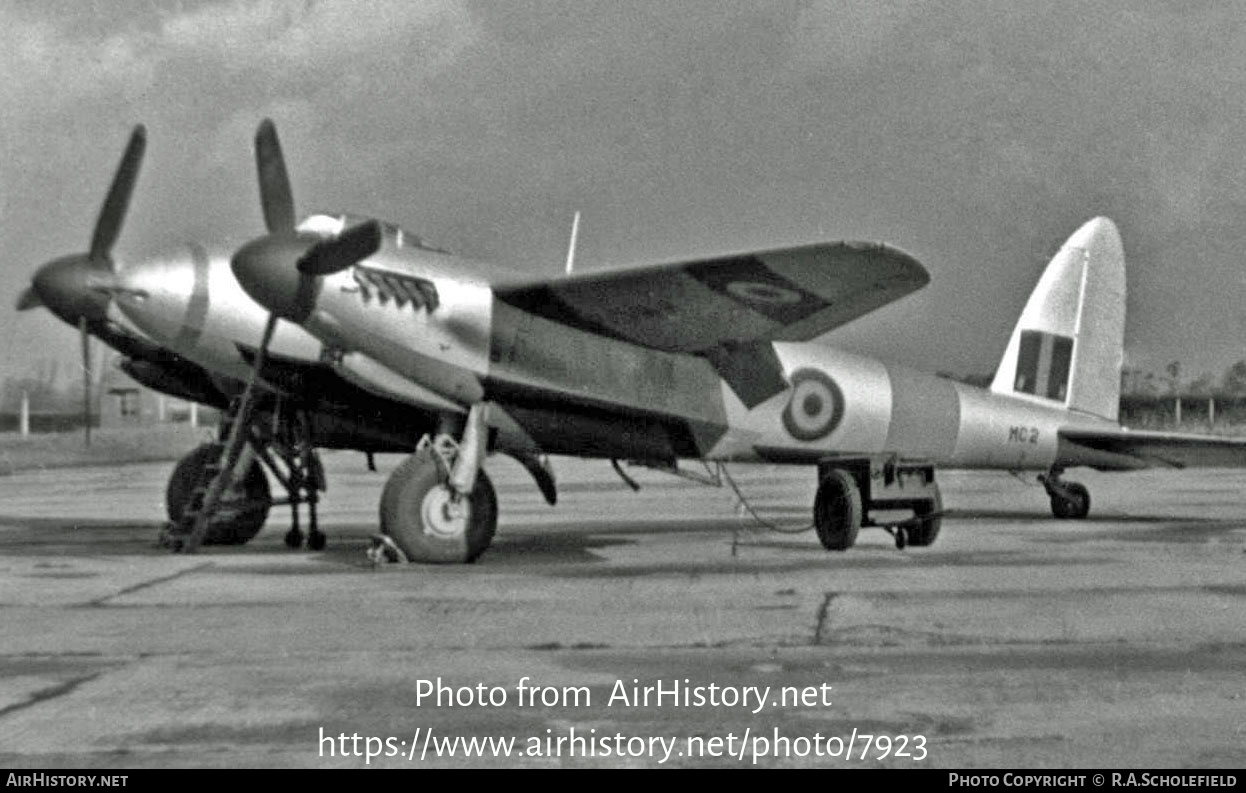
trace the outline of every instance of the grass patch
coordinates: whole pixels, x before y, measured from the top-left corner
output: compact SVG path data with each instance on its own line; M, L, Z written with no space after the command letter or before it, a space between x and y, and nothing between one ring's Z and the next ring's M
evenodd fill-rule
M82 431L62 433L34 434L23 438L19 433L0 433L0 475L10 475L20 471L148 462L175 461L198 445L214 438L215 428L193 428L185 424L167 424L149 427L96 429L92 431L91 445L86 448Z

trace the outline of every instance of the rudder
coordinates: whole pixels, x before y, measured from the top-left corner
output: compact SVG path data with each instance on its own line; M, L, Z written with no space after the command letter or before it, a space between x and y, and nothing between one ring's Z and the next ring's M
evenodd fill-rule
M1125 316L1125 267L1123 247L1117 226L1108 218L1098 217L1084 224L1067 241L1049 263L1020 316L990 389L995 392L1062 405L1069 409L1113 420L1118 419Z

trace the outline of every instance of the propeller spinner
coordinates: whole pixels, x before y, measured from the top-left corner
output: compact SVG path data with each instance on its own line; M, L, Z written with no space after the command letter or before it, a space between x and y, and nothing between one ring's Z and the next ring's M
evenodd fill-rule
M301 323L310 314L320 283L318 277L339 272L372 255L380 248L382 235L379 222L368 221L347 229L336 237L326 238L298 232L295 227L295 211L288 173L275 127L271 120L266 119L260 125L255 138L256 159L262 209L268 234L246 244L235 253L231 263L234 274L248 294L278 317Z

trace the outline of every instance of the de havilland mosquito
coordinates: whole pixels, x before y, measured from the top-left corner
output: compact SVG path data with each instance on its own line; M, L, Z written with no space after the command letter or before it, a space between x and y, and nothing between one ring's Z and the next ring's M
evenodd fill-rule
M230 256L226 248L194 245L117 266L106 255L118 232L143 148L137 128L100 217L90 253L44 265L19 307L40 304L113 345L160 391L229 407L220 442L199 447L179 464L169 482L170 544L184 551L208 541L245 542L261 527L270 502L261 461L288 487L294 508L324 486L314 447L415 453L389 477L381 498L381 528L413 561L470 562L487 549L497 525L497 501L481 462L493 451L523 462L551 505L558 489L545 455L560 454L627 462L679 473L678 460L815 465L819 476L812 521L824 546L840 551L852 546L861 525L884 525L902 546L934 543L942 521L935 466L1039 471L1057 517L1084 518L1091 503L1085 487L1062 479L1063 469L1246 464L1246 444L1232 439L1124 430L1116 423L1124 324L1124 257L1118 232L1108 219L1093 219L1073 235L1048 266L1021 316L989 391L836 350L809 340L925 286L929 276L915 259L886 245L837 243L523 282L510 272L450 255L389 224L347 215L315 214L296 224L291 189L274 127L265 121L255 141L267 233ZM908 520L876 523L876 511L912 510ZM310 547L324 546L313 524ZM300 543L297 522L286 542Z
M416 452L391 474L380 499L380 527L413 561L462 562L477 559L493 539L498 515L496 496L482 465L489 452L503 452L524 460L551 504L557 487L543 456L557 454L623 461L678 473L680 460L783 463L816 466L818 479L812 522L827 549L846 550L879 510L911 509L914 517L886 525L900 545L930 545L938 536L942 507L934 471L937 466L1039 471L1056 517L1084 518L1091 507L1087 489L1062 477L1066 467L1087 466L1102 470L1246 464L1246 443L1228 438L1132 431L1117 424L1124 325L1124 255L1118 231L1107 218L1095 218L1076 231L1049 264L1020 318L990 389L983 390L831 348L812 339L925 286L929 276L915 258L883 244L842 242L526 281L502 269L452 256L389 224L343 215L314 215L297 224L288 175L273 124L264 122L255 138L261 202L268 233L236 250L231 267L242 289L272 314L250 340L226 331L256 383L270 382L289 363L277 329L293 322L318 340L318 360L345 381L400 406L391 420L421 429ZM139 265L125 270L116 301L135 323L155 332L157 323L143 316L158 293L190 294L191 287L160 267ZM233 427L233 452L245 445L247 429ZM232 470L227 448L222 476Z

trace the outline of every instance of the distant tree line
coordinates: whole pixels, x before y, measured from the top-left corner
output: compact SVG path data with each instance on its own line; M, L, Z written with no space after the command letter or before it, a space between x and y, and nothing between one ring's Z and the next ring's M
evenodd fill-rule
M15 414L19 412L23 394L27 396L31 411L36 413L51 414L82 413L82 375L59 378L58 363L52 360L42 360L35 363L27 375L6 377L0 387L0 414Z
M1219 378L1205 371L1192 379L1183 379L1181 365L1176 361L1169 363L1161 374L1133 367L1124 367L1121 376L1122 397L1211 397L1234 399L1246 397L1246 359L1230 365Z
M1246 359L1230 365L1219 377L1205 372L1192 379L1183 379L1181 363L1175 361L1168 364L1161 374L1135 367L1123 367L1121 374L1121 393L1123 398L1217 397L1232 400L1240 398L1246 399ZM938 376L983 388L989 388L994 378L993 374L972 373L964 375L950 372L940 372Z

